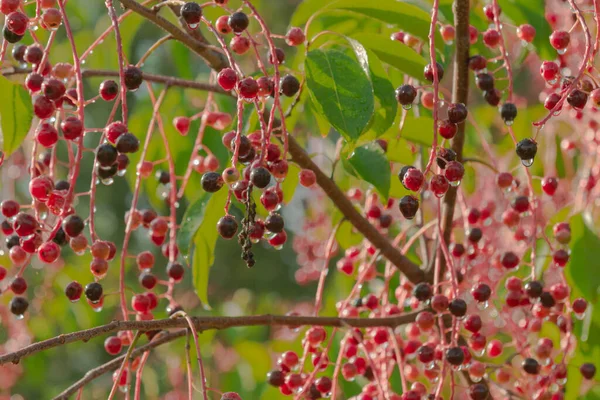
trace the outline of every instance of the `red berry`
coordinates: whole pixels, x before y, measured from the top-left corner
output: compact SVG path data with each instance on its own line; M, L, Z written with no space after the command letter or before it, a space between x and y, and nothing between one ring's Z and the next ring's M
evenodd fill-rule
M476 285L471 289L471 293L474 299L478 302L484 302L488 301L491 295L491 289L488 285L483 283L480 283Z
M68 140L75 140L83 135L84 128L83 124L79 118L72 116L68 117L62 121L60 126L64 136Z
M21 237L31 236L39 227L38 222L35 217L31 215L24 212L19 212L16 216L13 224L13 228L16 234Z
M58 139L58 132L55 127L51 124L46 122L41 122L36 131L36 139L39 144L47 148L53 147L57 143Z
M248 38L244 36L240 36L236 35L231 39L230 44L231 50L235 53L239 55L245 54L250 48L251 43L249 39Z
M483 324L481 319L479 315L469 315L464 321L464 328L473 333L479 332L481 329Z
M21 0L1 0L0 3L0 12L5 15L7 15L13 12L18 10L20 5L21 5Z
M24 278L20 277L16 277L10 284L10 288L13 292L14 293L18 295L22 294L26 291L28 286L26 281Z
M550 93L545 100L544 105L544 107L548 110L553 110L559 102L561 98L560 94L554 93Z
M28 74L25 80L25 84L28 89L32 92L34 93L40 91L42 87L44 81L44 77L40 74L33 72L29 74Z
M568 46L570 42L570 36L569 32L565 31L554 31L550 36L550 43L554 48L560 52L565 50Z
M291 46L298 46L304 43L304 42L306 38L304 33L302 29L297 27L294 27L290 28L286 35L286 43Z
M491 48L493 48L497 47L501 39L501 36L498 30L494 29L489 29L484 32L483 36L483 40L485 45Z
M521 24L517 29L517 34L519 38L525 42L530 43L534 40L536 32L535 28L532 25L528 24Z
M150 307L150 299L144 294L138 294L132 297L132 308L136 311L140 313L144 313L149 311Z
M464 175L464 167L460 162L456 161L451 161L447 163L445 170L445 176L450 183L455 183L460 182Z
M34 100L34 112L37 117L41 119L45 119L51 117L55 111L55 106L53 102L49 99L44 96L37 96Z
M48 264L52 263L56 261L60 255L61 251L59 245L52 241L50 241L42 244L38 249L38 256L41 261Z
M553 196L557 189L558 185L558 179L554 177L547 177L543 178L541 183L543 191L549 196Z
M441 175L434 175L430 182L430 189L434 194L434 195L438 197L442 197L448 190L450 186L448 181L445 176Z
M496 339L489 341L487 348L487 352L488 354L491 358L497 357L502 354L503 348L503 343L500 341Z
M70 301L74 302L79 300L83 292L83 288L82 285L75 281L73 281L66 286L65 290L65 294Z
M118 138L123 134L127 132L127 126L123 122L119 121L115 121L105 127L104 132L106 139L113 144L115 144Z
M101 83L99 89L99 93L102 99L106 101L112 101L118 96L119 92L119 85L113 80L106 80Z
M254 78L248 77L240 81L237 85L237 89L239 93L243 98L250 99L254 99L258 94L258 84Z
M45 97L51 100L55 101L61 98L66 92L66 88L64 83L60 79L52 78L45 81L42 85L42 91Z
M232 32L231 28L228 24L228 16L226 15L222 15L216 20L215 25L215 29L222 34L228 34Z
M541 65L540 69L540 73L545 80L548 81L555 81L560 72L560 70L559 66L555 62L549 61L544 61Z
M6 28L13 33L17 35L21 36L25 34L28 28L29 20L28 16L18 11L14 11L7 15L6 20Z
M111 336L106 339L104 343L104 347L107 353L111 355L115 355L121 352L122 348L122 342L120 338L116 336Z
M578 298L573 301L572 306L573 311L577 314L583 314L586 310L588 305L586 300L582 298Z
M217 75L217 80L219 84L223 89L228 91L231 90L236 86L238 79L236 72L230 68L225 68L219 72L218 77Z
M402 182L407 189L416 192L420 190L423 184L425 179L423 173L419 169L415 168L410 168L405 174Z

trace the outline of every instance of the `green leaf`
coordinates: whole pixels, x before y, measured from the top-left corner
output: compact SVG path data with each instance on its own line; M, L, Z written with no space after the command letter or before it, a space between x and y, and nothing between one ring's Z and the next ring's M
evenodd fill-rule
M264 343L260 343L252 341L246 341L235 344L234 348L237 354L250 365L254 379L259 380L264 378L271 368L271 357L267 348Z
M375 107L375 112L371 121L370 130L374 131L376 138L386 132L393 122L396 116L398 107L394 89L381 62L372 51L365 49L361 43L351 38L347 38L355 53L365 72L370 78L373 89L376 102Z
M358 139L369 122L374 111L374 98L372 85L359 64L356 60L337 50L314 50L309 52L306 60L307 82L310 96L315 107L320 114L325 116L331 124L347 141L352 142Z
M299 173L301 169L294 163L289 163L287 176L283 182L281 188L283 192L284 199L284 203L289 203L292 199L297 186L299 182Z
M204 217L210 201L213 195L210 193L204 192L202 196L189 205L184 215L179 229L177 233L177 245L181 253L185 258L189 253L192 246L192 241L204 219Z
M399 135L398 134L397 130L389 130L382 138L393 139L400 137L410 142L431 147L433 142L433 120L431 117L423 115L415 117L411 111L406 116L402 130Z
M357 40L364 46L375 53L379 59L402 72L418 79L422 79L423 75L423 71L428 62L426 59L404 44L397 41L393 41L383 35L373 34L361 34L354 37Z
M593 224L587 215L577 214L571 218L570 223L572 237L571 242L571 257L569 262L565 268L565 275L571 287L577 288L586 299L593 303L597 301L600 285L600 278L595 261L600 259L600 239L593 229Z
M352 167L356 175L374 186L381 195L386 199L388 198L391 183L390 178L391 174L390 165L380 145L376 143L372 143L356 148L352 153L345 164Z
M327 3L319 0L310 0L299 6L291 21L291 26L299 26L303 24L316 13L328 10L346 10L361 14L376 19L385 23L401 27L402 31L409 33L427 42L431 20L430 16L428 12L415 5L397 1L374 1L368 2L364 0L341 0ZM437 28L435 34L436 48L441 51L444 49L444 43Z
M1 129L0 138L1 148L6 157L11 154L20 147L30 129L33 116L33 107L27 91L22 85L12 82L4 77L0 77L0 91L3 95L3 99L0 103L0 125Z
M214 254L218 233L215 226L222 215L222 208L226 201L228 191L224 188L210 195L204 206L200 204L195 207L196 211L202 209L202 212L197 212L193 214L194 225L197 226L193 240L192 261L193 284L197 294L205 307L210 309L208 298L208 285L210 269L214 261ZM204 195L196 203L204 199ZM177 236L181 235L180 231Z

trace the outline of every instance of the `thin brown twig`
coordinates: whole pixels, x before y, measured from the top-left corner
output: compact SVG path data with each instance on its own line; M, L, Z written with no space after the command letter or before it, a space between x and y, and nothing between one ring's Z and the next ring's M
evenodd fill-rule
M360 328L373 327L396 327L414 321L417 312L397 316L381 318L351 318L329 317L295 316L264 315L233 317L190 317L198 331L202 331L215 329L220 330L233 327L258 326L317 326L340 327L348 326ZM36 353L73 342L82 341L87 341L95 337L115 332L137 330L143 332L190 327L184 318L143 321L114 321L108 324L93 328L62 335L32 344L14 352L0 356L0 365L10 362L17 364L21 359Z

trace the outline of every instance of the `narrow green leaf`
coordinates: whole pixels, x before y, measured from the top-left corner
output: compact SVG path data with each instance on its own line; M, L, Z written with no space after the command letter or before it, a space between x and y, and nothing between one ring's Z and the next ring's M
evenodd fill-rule
M0 77L0 91L3 95L3 99L0 103L0 125L1 129L0 138L1 148L5 156L9 155L19 148L29 131L33 117L33 107L27 91L22 85L12 82L4 77Z
M331 124L347 141L353 142L360 136L369 122L374 111L374 97L371 83L359 64L356 60L337 50L314 50L309 52L306 61L307 85L311 99L317 111L326 118Z
M177 245L181 253L184 257L188 255L191 249L192 241L204 219L207 208L212 197L211 193L204 192L198 199L189 205L184 215L179 229L177 233Z
M216 229L216 224L223 213L222 208L225 203L228 192L224 187L223 189L213 194L212 193L206 202L203 196L197 201L194 208L195 212L189 215L196 229L193 236L192 265L193 283L197 294L205 307L210 309L208 298L208 285L210 269L214 261L214 254L218 233ZM188 231L192 231L191 226ZM177 235L181 235L181 230Z
M391 181L391 174L390 165L381 147L378 143L371 143L366 145L356 148L350 156L345 164L351 166L356 174L361 178L374 186L379 193L386 199L388 199Z
M571 218L570 223L572 239L571 240L571 257L569 262L565 268L565 274L571 286L578 289L585 298L592 303L596 301L599 295L600 283L600 278L595 261L600 259L600 239L593 229L593 224L588 219L588 217L581 214L578 214Z
M299 181L299 176L300 168L295 164L289 162L288 172L286 178L282 184L282 188L284 199L284 203L289 203L292 199Z
M424 67L429 63L426 59L409 47L404 44L397 41L393 41L382 34L366 34L356 35L354 38L359 41L364 46L368 49L374 52L381 61L386 63L404 73L418 79L422 79Z
M405 119L404 124L399 136L404 139L410 142L431 147L433 142L433 120L431 117L423 115L415 117L412 112L409 112ZM398 134L397 130L394 129L387 132L382 138L393 139L397 138Z

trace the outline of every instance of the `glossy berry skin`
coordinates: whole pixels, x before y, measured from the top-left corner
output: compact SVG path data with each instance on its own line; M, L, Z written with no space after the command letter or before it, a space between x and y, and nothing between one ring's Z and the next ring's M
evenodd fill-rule
M233 52L239 55L245 54L250 48L251 44L249 39L247 37L243 36L239 36L235 35L231 40L230 43L230 47Z
M417 198L411 195L406 195L400 199L399 208L404 218L409 219L409 220L414 218L419 208L419 202Z
M469 387L469 396L471 400L484 400L488 399L489 394L489 390L486 385L479 383L475 384L474 384Z
M79 118L72 116L66 118L62 121L60 125L63 135L66 139L71 141L75 140L83 135L84 128L83 124Z
M37 96L34 100L33 106L35 115L39 118L42 119L50 118L55 112L56 108L53 102L49 99L44 96Z
M106 80L101 83L99 89L99 93L101 97L104 101L111 101L115 99L119 93L119 87L117 83L113 80Z
M530 209L530 205L529 198L526 196L516 196L511 202L511 207L516 211L520 213L522 213L526 212Z
M115 121L105 127L104 132L106 139L111 143L115 144L118 138L123 134L127 132L127 126L123 122L119 121Z
M229 16L228 20L228 24L235 33L240 33L244 31L248 27L249 23L249 18L245 13L241 12L234 12Z
M45 263L50 264L54 262L59 258L61 251L59 246L54 242L50 241L42 244L38 249L38 256L41 261Z
M467 107L462 103L454 103L449 105L447 111L448 115L448 119L451 123L458 124L463 122L466 120L468 113Z
M596 368L594 364L590 363L585 363L580 366L580 372L584 378L588 380L592 380L594 377L596 373Z
M425 180L423 173L419 169L415 168L410 168L405 174L402 182L407 189L416 192L420 190Z
M516 268L519 264L520 260L518 256L514 253L511 251L509 251L502 254L500 261L503 267L507 269L511 269Z
M271 178L271 174L266 168L262 167L256 167L251 170L250 175L250 180L254 186L260 189L266 188L270 182Z
M29 305L28 301L24 298L22 297L16 296L11 299L11 300L9 304L9 307L12 314L16 316L22 316L27 310Z
M116 147L108 143L104 143L99 146L96 150L96 161L103 167L109 167L113 165L117 161L118 153Z
M246 99L253 99L257 97L259 88L257 83L254 78L249 77L240 81L237 85L237 90L242 97Z
M429 189L433 192L436 197L442 197L448 190L450 186L448 180L442 175L435 175L431 178Z
M278 387L284 385L285 381L285 373L279 370L273 370L267 373L267 381L271 386Z
M39 46L35 45L29 45L25 51L24 56L25 61L26 61L31 64L36 64L40 63L43 57L44 53L43 49Z
M404 84L396 89L395 93L398 103L405 106L413 103L417 95L417 92L413 85L408 84Z
M529 281L524 287L525 293L531 298L539 298L543 292L543 286L540 282L536 281Z
M181 16L187 24L191 27L195 27L201 21L202 15L202 8L198 3L194 2L187 2L181 7L180 12Z
M77 215L72 214L68 216L63 220L62 227L64 231L68 236L72 238L78 236L83 230L85 226L83 219Z
M464 359L464 354L463 350L459 347L453 347L446 350L445 357L446 361L452 365L457 366L461 365L463 363Z
M566 49L568 46L570 42L570 35L568 32L564 31L554 31L550 36L550 43L555 49L560 51Z
M31 235L39 228L38 222L35 217L31 215L24 212L19 212L16 216L13 222L13 228L15 232L18 236L23 237Z
M540 67L540 73L544 80L548 81L552 81L556 80L559 75L560 71L559 65L554 62L550 61L543 61Z
M5 15L7 15L13 12L18 10L21 3L21 0L1 0L0 3L0 12Z
M521 160L527 160L534 159L537 152L537 144L531 139L527 138L522 140L517 144L516 149L517 154Z
M284 227L284 221L280 214L275 213L271 213L265 220L264 224L266 229L271 232L274 233L279 233L283 231Z
M293 27L287 32L286 37L286 43L290 46L298 46L302 44L303 44L306 39L306 37L302 29L298 27Z
M22 294L26 291L28 286L26 280L21 277L17 277L11 282L10 286L10 290L14 293L18 295Z
M126 132L118 137L115 143L116 148L119 153L134 153L138 151L140 143L139 139L133 134L129 132Z
M72 302L78 301L80 299L83 292L83 288L81 284L75 281L73 281L66 286L65 290L65 294L68 299Z
M534 40L536 34L536 30L532 25L528 24L521 24L517 29L517 34L519 38L525 42L530 43Z
M535 359L531 358L527 358L522 361L522 367L524 371L528 374L533 375L537 375L540 371L541 367L540 365Z
M13 33L20 36L24 35L27 31L29 22L29 18L24 14L18 11L15 11L7 15L6 20L6 28Z
M220 33L224 35L231 33L232 31L231 27L228 24L228 17L227 15L223 15L218 18L217 19L215 23L215 29Z
M427 64L424 69L424 76L427 81L432 82L434 81L434 75L433 68L431 64ZM436 62L437 75L438 81L441 81L444 75L444 69L442 65L438 62Z
M104 343L104 347L107 353L111 355L115 355L120 353L122 349L122 342L120 338L116 336L111 336L106 339Z
M447 163L445 170L445 175L446 179L450 182L459 182L463 178L464 174L464 166L460 162L456 161L452 161Z
M51 148L57 143L58 139L58 132L55 127L51 124L46 122L42 122L36 130L36 139L39 144L47 148Z
M489 91L494 89L494 79L492 75L487 73L481 73L476 76L476 84L479 89L483 91Z
M167 266L167 275L168 275L170 279L174 280L176 282L180 282L183 277L184 273L184 269L183 265L177 262L170 262Z
M413 296L418 300L422 302L429 300L433 295L433 291L432 286L427 283L423 283L423 282L416 285L413 290Z
M443 148L439 149L437 154L436 161L437 165L442 169L446 168L447 162L454 161L456 160L457 156L455 152L451 149L447 148Z
M580 109L584 108L587 102L588 98L588 94L583 91L578 89L573 89L575 90L571 91L567 97L567 101L572 107L576 109Z
M33 72L29 74L28 74L25 80L25 84L28 89L32 92L37 92L41 90L44 81L44 77L40 74Z
M501 36L497 29L487 29L483 34L483 41L485 45L491 48L493 48L497 47L500 42L501 38Z
M474 55L469 58L469 68L474 71L478 71L483 70L487 68L487 59L484 57L480 55Z
M225 239L230 239L234 237L237 232L238 225L234 217L230 215L225 215L218 220L217 226L218 234Z
M141 69L135 66L131 65L123 69L125 87L130 91L135 91L140 87L143 82L143 75Z
M487 91L484 92L484 98L487 103L492 106L497 106L500 102L501 98L501 94L500 91L494 88L494 89Z
M545 193L550 196L554 195L558 187L558 179L554 177L544 177L541 182L542 188Z
M476 285L471 289L471 293L474 299L478 302L484 302L488 301L491 295L491 288L486 284L480 283Z
M217 75L217 80L219 84L223 89L228 91L233 89L236 85L238 80L237 73L233 69L229 68L225 68L219 72L218 77Z
M512 123L517 116L517 110L516 106L512 103L507 102L502 105L500 110L500 114L503 120L508 124Z
M101 299L103 294L103 290L102 285L96 282L92 282L86 286L84 290L86 297L90 302L95 303L99 302Z
M305 187L309 187L313 186L316 182L316 175L312 170L306 169L304 169L299 172L299 181L301 185Z
M280 88L281 92L284 96L291 97L295 95L299 91L300 87L300 83L296 77L292 75L288 74L281 78L280 83Z
M439 126L438 131L441 136L446 139L451 139L456 135L458 128L458 126L454 123L449 120L445 120L441 122Z

